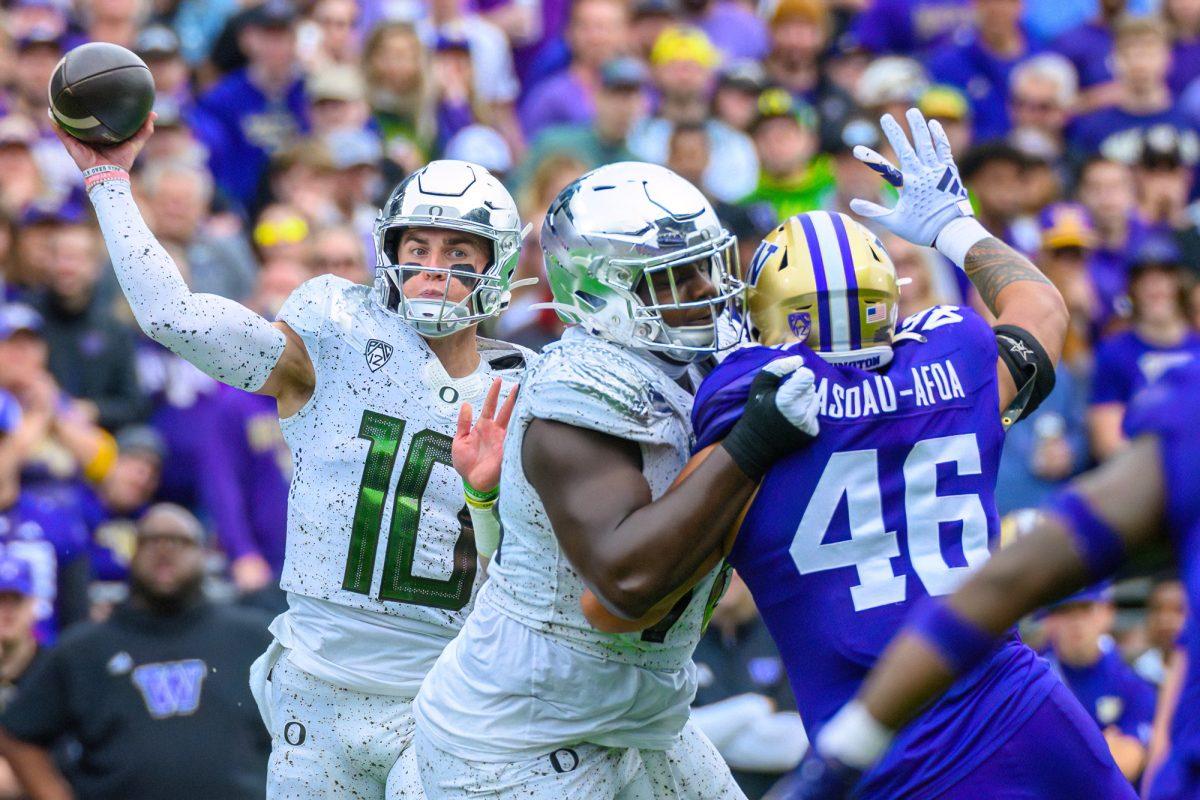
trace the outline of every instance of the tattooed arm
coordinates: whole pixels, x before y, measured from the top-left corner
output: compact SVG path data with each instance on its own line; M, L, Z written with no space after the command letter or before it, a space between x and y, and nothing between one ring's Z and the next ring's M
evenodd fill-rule
M998 323L1017 326L1031 333L1042 346L1053 363L1058 363L1069 323L1069 315L1063 298L1050 281L1026 258L997 238L989 237L978 241L968 251L962 267ZM1017 389L1008 367L998 360L997 369L1000 382L1000 408L1005 409L1016 395Z

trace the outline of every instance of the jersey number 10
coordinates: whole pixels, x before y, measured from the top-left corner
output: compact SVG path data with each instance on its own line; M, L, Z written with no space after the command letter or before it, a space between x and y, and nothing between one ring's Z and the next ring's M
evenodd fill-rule
M421 501L436 463L451 466L452 437L426 428L413 436L396 487L379 597L383 600L440 608L455 611L462 609L469 601L476 573L477 555L465 504L459 514L460 532L454 547L452 575L445 580L414 575L413 568L421 510ZM384 506L405 425L405 420L365 410L357 436L370 442L353 520L349 550L342 587L347 591L363 594L370 593Z

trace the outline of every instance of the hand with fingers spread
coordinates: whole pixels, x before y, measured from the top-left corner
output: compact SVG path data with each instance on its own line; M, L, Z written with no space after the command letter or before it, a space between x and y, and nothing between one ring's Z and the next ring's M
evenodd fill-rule
M472 427L473 410L470 403L464 403L460 409L457 425L457 431L452 443L452 462L455 469L471 488L481 493L491 493L498 485L499 481L504 439L518 393L519 387L515 385L497 413L497 408L502 382L500 378L494 378L483 403L478 419Z
M860 145L855 147L853 155L899 189L899 200L891 210L861 198L852 200L850 206L857 214L876 221L895 234L918 245L932 246L948 225L956 220L974 217L966 189L959 175L946 134L938 120L927 122L919 110L909 109L906 116L912 136L911 144L896 119L888 113L881 118L881 126L900 163L898 168L874 150Z

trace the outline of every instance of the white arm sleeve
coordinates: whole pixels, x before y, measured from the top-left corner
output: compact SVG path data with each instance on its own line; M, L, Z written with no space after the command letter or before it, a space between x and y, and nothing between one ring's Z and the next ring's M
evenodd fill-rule
M120 285L143 332L221 382L253 392L264 385L284 351L286 339L268 320L231 300L214 295L191 292L169 255L149 230L133 198L129 183L122 181L107 181L92 188L90 195Z

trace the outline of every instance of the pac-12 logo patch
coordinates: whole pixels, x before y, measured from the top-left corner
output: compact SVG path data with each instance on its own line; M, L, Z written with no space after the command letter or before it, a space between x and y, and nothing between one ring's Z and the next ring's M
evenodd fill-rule
M381 368L389 361L394 351L393 346L381 340L376 339L372 339L367 342L365 353L365 357L368 365L372 372L378 371Z
M787 318L789 326L793 334L803 341L807 339L810 333L812 321L811 312L804 311L790 313Z

